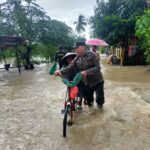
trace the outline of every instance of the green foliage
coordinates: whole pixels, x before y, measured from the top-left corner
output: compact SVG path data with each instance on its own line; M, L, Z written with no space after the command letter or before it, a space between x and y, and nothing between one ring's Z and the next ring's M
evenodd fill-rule
M78 20L73 23L76 24L76 28L75 29L78 34L79 34L85 31L85 27L87 24L84 16L83 15L79 15Z
M7 57L8 58L13 58L15 56L15 52L13 48L9 48L4 51L0 51L0 62L4 62L3 61L5 62Z
M54 56L56 52L57 48L58 47L48 44L50 45L45 45L41 43L38 43L33 46L32 55L33 57L37 57L44 58L48 61L53 61L54 60Z
M144 10L147 6L147 4L146 0L125 0L127 1L121 0L110 0L106 1L102 0L97 0L97 5L95 9L95 14L90 20L93 30L93 36L96 37L104 39L111 45L116 45L118 44L123 47L127 47L128 45L128 39L135 35L135 25L137 16L141 16L143 14Z
M7 50L3 51L3 55L4 54L6 58L10 58L15 56L15 53L14 48L8 48Z
M29 39L30 41L31 42L39 40L42 35L46 29L47 28L43 28L43 25L45 25L47 20L51 20L50 19L43 10L40 6L35 3L34 4L34 0L27 1L27 0L23 2L24 1L18 0L6 0L6 3L4 3L0 4L2 9L1 10L1 15L0 26L2 30L0 31L0 35L21 36L25 38L25 39Z
M102 54L105 53L105 48L100 48L100 51Z
M47 60L50 58L52 60L57 48L59 45L63 45L68 47L72 47L72 46L75 41L75 36L72 29L64 23L56 20L50 20L52 19L48 16L47 16L45 11L39 5L35 3L37 1L35 0L6 0L6 2L4 3L0 3L0 35L17 36L19 36L29 40L29 44L31 48L33 57L34 56L39 55ZM23 54L29 53L28 52L25 47L19 50Z
M64 23L56 20L50 20L50 21L46 23L48 23L47 27L48 25L48 29L47 31L43 36L41 39L42 42L46 44L50 44L50 43L54 45L59 45L72 46L73 42L74 44L75 36L73 34L73 30L68 26Z
M144 15L137 20L136 25L136 34L139 38L140 39L142 44L141 45L142 48L144 49L146 57L147 63L149 63L150 65L150 11L146 11Z

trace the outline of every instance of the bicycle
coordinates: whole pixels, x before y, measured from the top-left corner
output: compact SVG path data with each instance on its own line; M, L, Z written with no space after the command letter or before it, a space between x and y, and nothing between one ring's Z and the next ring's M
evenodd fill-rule
M73 82L70 83L70 82L66 80L64 81L63 79L63 81L67 86L66 96L64 104L64 108L61 112L63 115L64 113L63 124L63 137L66 137L67 135L67 126L72 126L74 117L74 112L80 110L82 110L82 98L78 96L78 90L77 86L76 86L81 79L82 78L81 74L79 74L74 78Z
M67 135L67 126L72 126L74 118L74 112L80 110L82 110L82 100L81 98L77 96L74 98L73 99L70 97L71 89L73 89L73 88L67 87L66 97L65 100L64 104L64 108L61 113L64 114L63 123L63 137L66 137ZM73 87L75 88L77 87Z

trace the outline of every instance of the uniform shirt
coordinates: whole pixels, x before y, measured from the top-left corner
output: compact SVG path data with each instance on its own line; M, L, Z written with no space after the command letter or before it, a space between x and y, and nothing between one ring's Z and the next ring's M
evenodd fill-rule
M77 56L71 64L67 67L61 70L62 75L68 73L66 74L71 74L71 72L72 72L74 68L75 70L76 68L77 72L87 71L87 75L85 79L84 77L82 80L84 83L85 84L90 85L88 86L92 87L101 82L103 82L103 76L101 72L100 65L99 61L96 55L92 52L85 52L85 54L81 57Z

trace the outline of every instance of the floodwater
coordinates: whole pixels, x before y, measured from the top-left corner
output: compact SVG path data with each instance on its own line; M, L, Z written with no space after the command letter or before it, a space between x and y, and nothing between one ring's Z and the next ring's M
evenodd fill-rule
M43 64L35 67L35 70L31 71L22 71L20 75L14 69L7 72L4 70L0 70L0 150L87 150L149 150L150 148L150 72L148 66L138 66L126 67L106 65L105 62L105 59L102 60L102 70L105 80L105 101L104 109L101 111L96 108L96 106L90 111L86 105L82 112L76 112L75 117L75 122L73 126L69 127L67 139L62 137L62 124L63 116L60 112L63 107L63 103L64 101L66 88L61 81L60 78L48 75L50 65Z

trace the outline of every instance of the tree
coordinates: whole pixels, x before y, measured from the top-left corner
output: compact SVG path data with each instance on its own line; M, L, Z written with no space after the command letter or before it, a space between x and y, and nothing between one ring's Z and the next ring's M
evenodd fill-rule
M2 29L0 34L2 35L19 36L23 37L29 41L29 45L22 51L21 50L19 51L21 56L26 62L26 66L32 65L31 64L30 59L31 47L33 42L39 41L42 35L45 32L46 28L43 28L46 21L50 19L41 7L35 3L35 0L23 0L25 1L17 0L6 0L6 2L1 4L0 3L1 9L1 15L0 26Z
M75 29L78 34L80 34L85 31L85 27L87 24L84 16L83 15L79 15L78 19L76 19L78 20L73 23L77 26L76 27Z
M121 0L111 0L107 1L101 0L97 0L97 5L95 9L95 15L91 17L91 22L90 20L93 29L93 33L96 37L105 39L110 45L116 45L119 43L121 46L126 48L128 46L128 42L131 37L135 35L135 25L137 16L141 16L143 14L144 10L147 6L147 4L146 0L125 0L127 1Z
M136 25L136 34L139 38L141 40L142 46L141 44L142 49L144 49L146 57L147 64L148 62L150 65L150 11L146 11L144 15L143 15L137 20Z
M48 29L46 33L43 36L41 40L42 42L46 43L50 43L56 45L62 45L71 46L74 42L74 36L72 28L71 28L64 23L57 20L51 20L47 22Z
M68 26L64 23L56 20L50 20L52 19L48 16L47 16L45 11L37 4L36 5L36 0L6 0L6 2L4 3L0 3L0 35L19 36L24 38L28 40L29 41L28 48L22 49L20 51L21 56L28 62L30 62L28 57L31 52L32 49L36 50L33 45L34 44L38 45L42 44L47 47L49 47L45 49L50 52L44 53L48 55L53 55L55 51L56 47L59 45L64 45L69 46L73 45L73 44L75 40L73 32L73 30ZM41 44L36 44L36 43L40 43ZM39 54L41 55L41 51ZM47 58L49 57L51 56L47 56Z
M0 25L2 28L3 29L0 34L2 35L21 36L29 40L31 43L39 40L42 35L43 34L44 34L46 30L46 26L43 28L46 23L47 20L50 20L50 16L49 18L44 11L40 6L35 3L35 0L24 0L24 2L21 0L6 0L6 2L1 4L0 3L1 9L1 20Z

